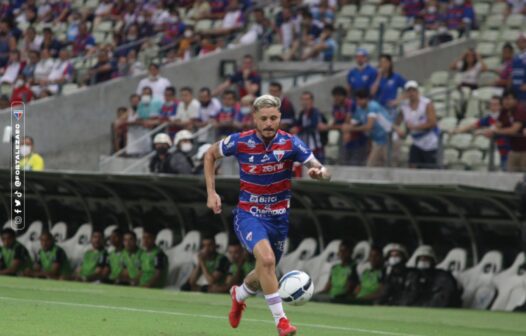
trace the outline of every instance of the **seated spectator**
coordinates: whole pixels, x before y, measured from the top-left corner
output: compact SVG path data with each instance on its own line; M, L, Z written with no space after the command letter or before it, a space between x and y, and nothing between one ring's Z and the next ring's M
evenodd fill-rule
M365 269L359 278L359 282L355 289L354 294L355 299L352 303L368 304L372 304L382 296L383 292L383 285L384 277L382 252L379 247L372 246L368 259L369 267Z
M249 130L254 128L252 110L252 105L255 99L252 95L247 95L242 98L240 102L239 113L237 113L234 123L235 128L244 131Z
M68 23L66 33L66 43L70 44L74 42L79 33L79 28L82 18L81 14L77 11L73 11L68 17Z
M453 41L453 35L450 34L445 23L441 22L440 22L437 29L437 33L430 38L429 42L429 46L436 46Z
M198 97L200 105L199 112L199 121L196 125L200 128L208 125L209 121L214 118L220 112L222 105L218 98L212 97L210 89L207 87L202 87L199 92L199 97ZM207 133L203 135L198 137L198 142L202 143L210 142L216 139L208 139Z
M43 49L41 52L39 61L36 65L34 72L33 84L32 89L36 96L38 96L42 90L41 90L40 86L45 86L48 78L53 68L55 61L51 57L49 49Z
M10 56L9 51L16 47L16 38L10 30L10 23L5 19L0 21L0 68L4 68L7 64Z
M111 60L107 50L102 49L98 54L97 62L90 70L88 79L86 80L86 84L91 85L98 84L112 79L115 70L115 66Z
M8 84L12 84L14 83L23 67L21 60L20 52L18 50L14 50L9 53L9 60L7 65L4 69L0 69L2 75L0 78L0 84L6 83Z
M211 7L209 3L209 1L203 0L195 0L191 11L192 14L191 19L197 21L210 17L211 11Z
M237 97L243 98L246 95L251 94L257 97L260 95L261 83L261 78L260 74L256 71L253 60L252 56L247 54L243 58L241 69L232 75L231 77L214 89L212 95L216 96L221 94L232 85L236 85L237 89Z
M87 23L82 21L79 25L78 32L72 44L73 48L73 55L75 56L90 55L96 50L95 46L96 44L95 40L88 30Z
M69 51L64 48L59 52L59 57L53 64L51 71L46 79L40 81L40 92L39 96L42 97L44 93L58 94L64 84L72 80L74 68L69 58ZM35 94L37 94L38 89L32 88Z
M502 104L503 108L500 113L496 127L487 129L484 133L488 137L497 135L498 136L510 136L510 151L508 157L508 172L526 172L526 137L523 130L526 128L526 109L523 103L519 102L515 93L509 91L504 93L502 100Z
M400 4L402 8L403 13L406 17L409 25L413 23L417 16L419 16L421 12L424 8L424 1L422 0L400 0Z
M173 173L173 167L171 166L172 160L172 154L168 152L172 144L171 139L169 135L165 133L158 133L154 138L154 148L156 153L150 161L149 166L150 172L155 173L163 173L168 174Z
M127 57L127 61L130 71L129 69L129 74L130 76L134 76L144 71L144 67L143 63L139 60L137 58L137 54L135 50L131 50L128 54Z
M76 270L74 279L78 281L89 282L100 280L103 278L103 268L105 267L107 260L107 252L104 247L104 235L102 231L95 228L92 232L90 242L91 240L92 249L87 250L84 255L81 265Z
M140 287L153 288L163 288L165 285L168 269L168 259L164 251L155 244L156 234L147 228L145 228L142 239L142 243L144 249L140 257L140 275L138 284Z
M486 115L478 119L475 123L456 128L453 130L453 134L464 133L476 130L475 134L485 134L487 129L494 127L497 125L500 112L502 108L501 102L501 98L497 96L493 96L489 103L489 113ZM500 157L500 167L502 171L507 171L507 164L508 154L510 150L509 137L507 136L496 136L496 142Z
M279 41L283 48L283 54L281 58L286 61L290 60L295 56L294 54L296 49L292 50L294 40L300 33L298 25L293 16L291 8L287 7L283 7L279 19L276 24L278 32Z
M289 132L290 128L296 124L296 119L294 106L288 97L284 96L282 90L282 85L278 81L269 83L269 94L275 97L280 98L281 102L280 108L281 116L280 129L285 130L283 131Z
M517 39L516 44L518 49L517 53L514 57L512 62L511 89L515 94L518 100L522 102L526 102L526 56L526 34L521 33Z
M180 40L178 45L177 50L173 50L174 52L173 61L186 61L191 59L193 51L192 48L192 44L194 43L195 39L193 28L192 26L186 26L184 30L183 36Z
M244 34L239 38L239 44L245 45L255 43L253 42L260 41L264 45L269 45L272 41L272 36L274 33L274 28L270 20L266 17L262 8L256 8L252 11L253 19L251 24Z
M450 69L458 71L460 75L460 82L459 87L465 87L474 90L478 88L478 80L481 72L486 71L487 67L484 62L482 58L474 49L470 48L460 58L456 60L450 65Z
M149 76L145 78L140 81L136 91L140 95L144 87L150 87L152 90L154 98L161 100L164 98L164 94L167 87L172 86L169 80L161 76L159 72L159 65L155 63L151 63L148 68Z
M95 10L94 15L95 15L94 24L95 25L99 24L102 21L110 19L112 14L113 4L111 0L101 0Z
M134 231L130 230L124 234L124 248L122 258L123 258L122 271L118 276L115 283L119 283L128 284L134 286L139 283L140 273L141 268L140 267L142 258L143 250L138 247L137 242L137 237Z
M37 258L33 267L32 276L40 278L57 279L66 280L71 276L71 268L66 254L62 248L55 244L54 237L48 231L44 231L40 237L41 248L37 254Z
M403 102L400 107L402 113L398 115L394 128L401 139L406 136L405 132L397 126L404 122L409 134L412 138L412 144L410 148L409 161L410 168L421 168L430 169L437 168L439 141L436 112L432 100L420 94L420 89L416 81L408 81L405 86L405 93L408 99Z
M447 9L446 14L446 19L447 25L449 30L456 30L460 32L459 37L463 35L467 29L477 29L477 24L475 16L475 12L471 1L461 0L450 0L450 3Z
M367 138L363 132L354 132L344 131L345 125L350 123L353 113L354 105L355 105L351 99L347 98L347 90L342 86L337 86L332 89L333 107L332 112L333 120L329 128L335 130L339 130L341 138L340 144L341 148L340 153L340 162L345 165L364 166L367 159Z
M236 100L236 96L235 92L231 90L226 90L223 94L222 106L218 114L214 117L215 121L215 126L217 130L217 137L225 137L236 131L238 125L235 124L237 118L240 113L240 105Z
M20 161L20 165L24 170L29 171L43 171L45 166L43 158L38 153L34 152L34 142L33 138L29 136L25 136L22 144L20 147L20 154L22 155L22 159Z
M382 125L380 120L389 119L389 113L376 101L370 99L369 93L365 90L361 90L356 93L356 109L351 120L351 125L347 124L342 130L347 131L362 132L368 134L372 142L372 146L367 161L367 167L379 167L384 166L387 162L387 139L388 134Z
M494 84L496 86L506 88L510 86L511 84L512 67L514 52L514 48L510 43L506 43L502 48L501 59L502 63L498 69L491 69L499 74L499 79L496 80Z
M198 147L197 153L193 156L194 170L194 175L204 176L204 156L211 146L211 144L204 144ZM220 166L220 164L216 166L216 168L215 172L217 176Z
M218 45L214 44L212 40L211 39L207 37L202 35L199 35L195 37L198 44L198 47L199 51L197 54L198 58L199 58L208 54L220 51L220 49Z
M422 12L421 16L423 21L423 24L426 30L437 30L439 26L439 23L443 21L444 19L439 7L437 0L429 0L425 2L425 7Z
M30 26L26 30L24 34L24 39L19 42L19 46L22 51L23 54L26 55L31 51L37 51L41 50L43 39L43 37L39 35L38 36L34 27Z
M394 71L394 67L391 54L382 54L380 57L379 65L376 79L371 88L370 92L374 99L393 114L394 114L393 110L397 107L399 100L397 99L399 90L403 90L407 80L400 74Z
M230 0L226 10L226 13L222 19L222 23L220 27L211 29L204 32L205 35L215 35L213 36L222 35L228 35L240 30L243 26L244 21L242 12L239 5L238 0Z
M357 65L356 67L350 70L347 76L347 81L349 93L354 97L356 93L361 90L365 90L370 91L378 76L377 70L369 64L369 55L367 50L362 48L358 48L356 52L355 60Z
M329 62L333 61L334 57L337 52L337 44L332 36L334 29L331 24L326 24L319 38L315 41L309 47L304 50L304 54L301 60L305 60L312 59L322 61Z
M218 253L215 241L213 236L203 235L201 242L201 249L198 255L198 263L192 272L188 283L180 289L187 290L205 292L221 292L223 289L230 266L230 263L227 257Z
M131 71L128 62L127 58L125 56L122 56L118 57L117 63L112 72L111 76L112 80L114 78L129 76Z
M21 72L21 75L24 75L27 80L32 80L36 69L37 63L38 65L40 55L39 51L30 51L28 55L28 61L25 65Z
M4 246L0 246L0 275L9 275L13 276L22 275L26 275L31 270L32 262L30 254L26 247L17 241L15 231L10 228L4 228L1 232L1 239Z
M45 49L46 49L50 50L51 56L54 58L59 56L59 53L62 48L62 43L54 37L54 34L52 29L48 27L47 27L43 29L43 38L41 46L38 50Z
M405 297L406 291L406 280L409 272L406 267L407 255L407 251L403 245L392 243L386 246L383 251L384 257L386 261L386 266L384 282L384 289L381 296L378 301L379 304L386 305L403 305L408 298Z
M226 280L226 292L233 286L241 286L246 276L251 272L255 270L255 261L253 256L247 250L243 249L240 243L238 241L229 244L227 251L228 257L229 255L230 266Z
M322 113L314 105L314 95L308 91L304 91L301 96L301 101L302 109L297 120L297 124L291 131L291 133L296 134L312 151L318 160L323 164L325 160L324 149L321 133L323 131L327 131L327 126L324 122Z
M191 132L187 130L180 130L176 135L174 141L175 153L174 151L170 160L170 166L173 174L178 174L189 175L193 173L194 169L193 161L191 155L193 148L193 136Z
M18 102L22 102L26 103L30 102L33 98L33 93L27 82L26 78L22 73L17 79L15 83L14 82L14 86L11 97L11 103Z
M176 89L171 86L165 89L164 98L164 102L161 107L159 116L156 120L156 122L152 124L156 126L162 123L169 123L175 119L176 114L179 102L176 97ZM172 138L176 135L174 134L180 129L176 126L171 126L167 129L169 137Z
M355 264L354 266L351 256L352 250L352 244L348 241L342 241L339 247L338 256L340 262L332 267L330 273L330 277L325 287L320 293L329 293L332 302L337 303L347 303L351 300L353 291L358 283L358 277Z
M103 269L102 273L102 277L106 282L113 283L117 282L119 277L123 271L124 267L124 255L123 236L123 232L117 228L111 233L110 238L110 242L113 247L113 250L109 252L105 263Z
M194 124L199 121L199 114L200 104L197 99L193 98L193 92L192 88L188 87L183 87L180 91L180 100L177 107L177 111L175 116L169 125L175 126L179 129L192 129Z
M301 23L300 27L299 38L295 38L292 43L291 50L290 48L289 54L284 57L286 60L295 59L295 56L300 47L301 44L305 45L309 45L319 38L322 32L323 28L323 24L318 21L313 19L312 14L308 9L309 8L304 8L301 14Z
M313 16L314 19L321 22L325 24L333 24L335 20L335 15L333 9L329 7L329 3L328 0L321 0L318 7L313 8L312 12Z
M206 19L218 20L223 19L224 15L225 16L228 4L228 0L209 0L210 9L210 13L208 16L202 17Z

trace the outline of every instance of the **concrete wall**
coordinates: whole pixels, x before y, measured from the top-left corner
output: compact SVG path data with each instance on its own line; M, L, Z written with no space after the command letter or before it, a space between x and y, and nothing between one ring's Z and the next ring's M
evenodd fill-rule
M416 80L420 83L424 83L434 71L447 69L452 62L469 47L474 47L476 43L474 40L463 40L461 41L455 41L435 48L427 49L415 52L401 59L395 60L394 70L400 73L407 79L411 79ZM300 96L302 92L307 90L313 92L315 96L316 105L323 113L332 110L332 103L330 91L334 86L341 85L347 86L347 71L343 71L331 77L307 85L302 87L293 89L287 92L287 96L291 99L294 104L299 107Z
M124 78L101 84L73 94L61 97L57 99L52 98L30 104L27 109L26 134L34 137L36 142L36 150L45 158L46 168L51 169L84 170L89 171L97 170L100 155L110 153L110 125L114 118L116 109L120 106L128 106L128 96L135 91L138 83L145 75L128 78ZM220 81L219 74L219 65L222 60L241 60L244 54L256 55L257 45L251 45L229 50L180 64L170 65L161 69L162 76L167 77L177 89L186 86L190 86L197 90L203 86L215 87ZM0 167L7 167L9 163L10 146L6 144L0 144ZM10 125L10 110L0 111L0 125Z

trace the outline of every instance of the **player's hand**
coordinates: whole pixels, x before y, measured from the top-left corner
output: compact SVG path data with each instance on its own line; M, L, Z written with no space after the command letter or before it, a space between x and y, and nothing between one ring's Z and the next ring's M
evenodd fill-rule
M308 169L308 173L309 175L312 179L323 180L329 179L330 177L327 172L325 167L319 168L315 167Z
M215 213L213 214L217 214L221 213L221 200L220 196L216 193L215 192L209 195L208 194L207 207L209 208Z

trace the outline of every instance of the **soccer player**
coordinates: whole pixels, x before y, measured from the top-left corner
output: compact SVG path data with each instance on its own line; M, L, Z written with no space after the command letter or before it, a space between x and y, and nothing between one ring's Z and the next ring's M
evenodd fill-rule
M246 276L242 285L231 287L232 306L229 316L230 325L234 328L238 327L245 306L245 300L261 289L274 318L280 336L295 335L297 328L291 325L284 312L281 299L278 292L278 281L274 270L281 257L288 232L288 218L291 194L291 181L293 162L301 162L309 168L308 174L311 178L321 180L330 180L330 173L314 156L309 148L298 138L279 129L281 115L280 110L280 99L270 95L263 95L256 99L253 105L253 113L255 129L241 133L235 133L216 143L209 149L205 157L205 174L208 196L207 205L216 214L221 213L221 199L215 189L215 162L225 156L235 156L240 164L240 196L238 205L234 212L234 229L238 238L244 247L256 257L256 268Z
M71 274L71 267L66 254L62 248L55 244L54 237L48 231L44 231L40 237L41 248L38 253L36 261L34 265L33 276L35 277L53 279L68 279Z
M91 240L92 248L85 252L81 266L76 270L75 280L80 281L96 281L102 279L103 268L106 262L107 258L107 252L104 247L104 234L101 230L97 229L92 231Z
M123 270L123 265L124 261L123 256L124 249L123 242L123 231L117 228L111 233L110 237L110 241L115 250L108 253L108 257L106 261L103 266L103 271L102 278L111 283L115 283Z
M168 258L161 248L158 247L155 243L156 234L148 229L146 229L143 234L142 241L144 249L141 254L140 259L140 270L141 270L138 284L140 287L153 288L163 288L165 284L168 270Z
M122 266L123 268L116 280L117 283L122 283L129 284L133 286L138 284L140 276L141 256L144 251L137 246L137 237L134 231L130 230L124 234L124 250L122 253L123 262Z
M3 245L0 248L0 275L10 275L14 276L23 274L25 271L30 270L32 262L31 259L30 254L24 246L16 240L16 235L14 230L10 228L6 228L2 230L1 237Z

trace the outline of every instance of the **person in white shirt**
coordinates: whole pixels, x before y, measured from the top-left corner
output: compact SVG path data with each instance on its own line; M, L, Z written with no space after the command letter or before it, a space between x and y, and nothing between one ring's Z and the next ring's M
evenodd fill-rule
M478 88L478 80L481 72L487 71L487 67L482 58L474 49L470 48L467 52L463 54L460 58L454 61L450 66L450 70L458 70L460 77L460 87L465 87L469 88L473 90Z
M506 15L515 14L519 14L526 15L526 0L508 0L506 1L508 5L506 9L504 14Z
M222 106L220 100L212 96L209 88L205 87L200 89L199 94L200 109L199 110L199 122L196 123L196 127L200 129L208 125L219 112ZM197 140L198 143L207 143L215 141L215 136L212 131L208 131L198 135Z
M13 84L18 76L21 69L20 56L20 52L17 50L10 51L8 64L5 69L0 80L0 84L6 83Z
M431 169L437 167L437 156L439 145L439 131L437 127L437 119L435 110L432 101L428 98L420 95L417 81L408 81L404 87L407 100L403 101L400 107L402 112L398 117L393 128L400 137L405 137L406 133L398 126L403 122L405 123L407 130L413 141L410 150L409 164L411 168L424 168Z
M33 76L34 76L33 83L31 89L36 96L39 96L41 91L41 85L45 85L52 70L53 66L55 62L51 57L50 49L43 49L40 55L40 59L37 64L35 68Z
M204 32L205 35L216 35L214 36L223 35L227 35L232 33L242 28L243 26L243 16L238 0L230 0L226 13L222 21L221 27L209 30Z
M137 94L141 94L144 87L149 87L152 89L154 98L164 101L164 92L167 87L172 86L169 80L165 78L160 76L159 71L159 65L155 63L151 63L148 68L149 72L149 76L145 78L140 81L136 91Z
M180 91L180 100L174 120L173 124L181 128L191 129L195 122L199 120L199 115L200 103L193 96L193 90L189 87L183 87Z

